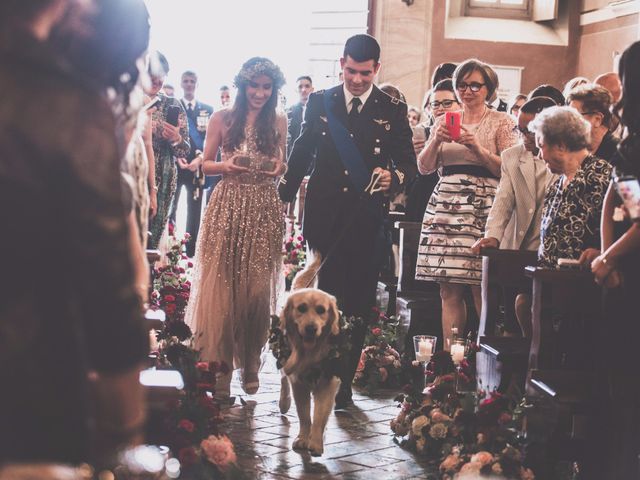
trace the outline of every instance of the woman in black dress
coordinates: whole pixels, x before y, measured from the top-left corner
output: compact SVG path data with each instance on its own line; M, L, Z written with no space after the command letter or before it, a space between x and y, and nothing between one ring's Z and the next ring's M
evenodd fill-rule
M638 295L640 291L640 223L629 220L627 214L622 222L615 222L616 210L623 206L615 186L616 180L622 176L640 178L640 42L635 42L622 55L619 66L619 73L623 86L623 96L614 109L626 129L626 134L619 148L618 155L612 161L615 171L604 201L602 224L602 253L591 263L596 282L604 286L603 321L601 328L603 354L596 377L595 394L593 437L589 443L599 450L588 455L595 465L586 464L587 478L610 478L623 479L640 478L640 377L637 371L637 343L640 336L640 322L638 312Z

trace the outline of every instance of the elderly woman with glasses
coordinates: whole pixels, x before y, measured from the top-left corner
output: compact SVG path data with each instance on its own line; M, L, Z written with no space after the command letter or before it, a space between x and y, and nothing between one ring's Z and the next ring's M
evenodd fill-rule
M600 220L604 197L610 180L612 168L608 162L591 154L589 150L591 140L590 136L591 124L573 107L551 107L538 115L529 125L529 129L535 134L535 138L541 157L551 172L560 176L557 180L551 184L547 191L541 223L541 243L539 251L539 265L555 269L560 258L574 259L588 264L600 253Z
M568 105L576 109L591 125L591 139L589 150L597 157L605 160L610 161L616 153L619 141L611 132L613 125L613 119L611 109L613 98L611 94L608 90L601 86L593 84L583 84L573 89L569 94L566 101Z
M429 141L418 157L419 173L426 174L439 169L441 177L431 197L424 216L415 279L439 282L442 302L442 322L445 350L449 347L453 328L463 331L466 323L465 286L471 285L476 310L480 313L481 297L480 288L482 260L471 252L472 245L483 236L487 215L493 203L501 167L500 153L517 143L514 120L509 114L490 109L486 103L498 87L493 70L486 64L474 59L463 62L456 68L452 81L455 91L438 96L436 91L431 98L431 108L436 119ZM461 111L461 135L455 139L446 123L446 111Z

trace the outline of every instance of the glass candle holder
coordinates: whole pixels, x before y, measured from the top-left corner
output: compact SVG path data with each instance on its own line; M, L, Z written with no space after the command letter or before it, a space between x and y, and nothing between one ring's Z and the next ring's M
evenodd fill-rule
M422 362L426 364L430 361L432 356L435 352L437 341L437 337L433 336L425 335L417 335L413 337L414 343L415 356L417 361Z
M465 356L466 344L466 340L458 338L452 340L451 348L450 351L453 361L456 366L459 366Z

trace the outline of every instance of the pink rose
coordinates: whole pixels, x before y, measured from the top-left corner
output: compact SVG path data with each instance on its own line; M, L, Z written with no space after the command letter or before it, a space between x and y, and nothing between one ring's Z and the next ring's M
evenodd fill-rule
M194 423L187 419L182 419L178 424L178 428L186 431L190 433L194 431L195 427Z
M470 461L473 463L475 462L479 463L484 466L489 464L493 462L494 459L492 454L486 451L482 451L477 453L472 456Z
M466 475L479 475L482 468L483 464L476 462L469 462L462 466L459 472L459 476ZM471 476L467 478L476 478L475 476L471 477Z
M441 472L444 472L456 470L461 461L459 455L455 454L451 454L445 458L441 464L439 468Z
M219 436L211 435L201 442L200 446L207 460L224 470L226 468L231 464L235 463L237 459L234 449L233 444L229 438L223 435Z
M436 411L436 409L435 408L433 412L432 410L431 418L434 423L439 423L451 421L451 418L440 411Z
M204 372L209 371L209 363L205 362L197 362L196 364L196 368L200 371Z

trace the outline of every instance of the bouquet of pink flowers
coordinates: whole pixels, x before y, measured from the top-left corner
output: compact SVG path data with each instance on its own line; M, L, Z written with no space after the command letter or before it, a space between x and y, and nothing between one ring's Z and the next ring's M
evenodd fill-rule
M397 335L398 321L393 317L388 317L378 310L374 308L374 319L369 325L365 341L365 346L362 351L354 379L354 383L364 388L370 393L380 388L397 386L401 371L401 362L399 352L394 348L397 341Z

